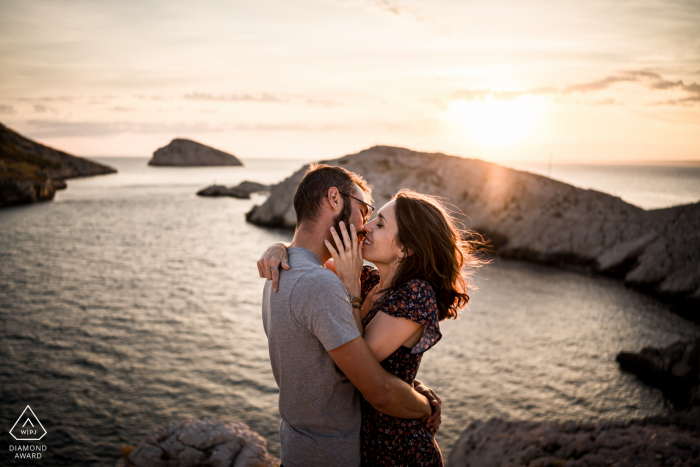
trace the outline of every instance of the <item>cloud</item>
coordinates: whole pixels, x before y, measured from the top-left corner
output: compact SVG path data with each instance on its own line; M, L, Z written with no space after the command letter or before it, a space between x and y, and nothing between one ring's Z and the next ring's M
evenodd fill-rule
M43 113L53 109L45 105L41 104L34 104L34 111L37 113Z
M172 100L172 98L159 95L156 95L148 96L144 94L137 94L133 96L133 97L144 100L163 101L167 101Z
M467 100L484 99L489 95L498 100L511 100L523 95L529 95L538 94L536 95L551 94L557 92L556 88L548 87L541 87L523 91L494 91L487 89L464 89L455 91L452 95L452 99L462 99Z
M82 98L82 96L46 96L42 97L20 97L15 99L16 101L25 102L71 102Z
M621 82L636 81L637 79L632 76L610 76L597 81L587 83L572 85L568 86L563 92L565 93L578 92L584 92L597 91L605 89L616 83Z
M1 106L0 104L0 114L8 115L12 115L18 112L16 110L13 106L9 105L2 104Z
M145 123L118 121L105 122L73 121L68 121L48 119L27 120L27 124L34 128L31 133L33 137L76 137L105 136L123 133L151 133L160 134L164 133L183 134L190 132L201 132L222 131L221 128L212 127L206 123Z
M119 112L128 112L136 110L135 108L119 106L115 106L115 107L109 109L110 111Z
M305 131L336 130L343 129L342 125L328 124L319 125L307 124L233 124L222 126L213 126L206 122L154 123L115 121L99 122L54 120L48 119L35 119L26 121L32 127L31 134L34 138L49 137L84 137L105 136L126 133L157 134L177 134L182 135L200 133L232 131Z
M244 102L283 102L283 99L269 93L265 93L258 95L245 94L215 95L204 93L193 92L193 93L186 94L182 97L187 100L208 101Z
M387 12L397 15L408 14L414 17L419 20L423 20L424 18L416 12L413 9L394 1L386 0L374 0L373 3L381 9Z
M565 85L561 87L542 87L519 91L494 91L487 89L463 89L455 91L451 94L451 99L461 99L468 100L483 99L490 95L497 100L511 100L523 95L566 95L574 93L592 94L606 90L618 83L637 83L645 87L651 92L676 91L685 95L658 102L647 102L648 105L691 105L700 101L700 83L687 83L681 80L674 81L665 79L659 73L641 70L623 72L594 81L582 83ZM624 103L618 99L608 98L591 103L597 105L620 105Z
M316 99L293 95L282 96L268 93L264 93L255 95L249 94L232 94L226 95L222 94L216 95L205 93L192 92L184 95L183 99L200 101L237 102L250 102L273 103L282 103L293 104L300 103L312 105L327 106L325 107L341 105L337 102L326 99Z

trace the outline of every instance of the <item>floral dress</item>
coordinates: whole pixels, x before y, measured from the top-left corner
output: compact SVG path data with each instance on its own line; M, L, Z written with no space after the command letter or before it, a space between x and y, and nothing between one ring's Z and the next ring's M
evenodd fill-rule
M362 466L444 466L441 452L433 437L420 420L401 419L382 414L362 398L362 425L361 436ZM424 326L423 337L412 349L402 346L381 362L382 368L412 385L417 373L423 353L437 342L441 337L435 294L428 281L413 279L390 289L381 298L376 301L362 321L365 328L372 319L380 311L390 315L414 320ZM362 296L363 303L371 289L379 283L379 273L374 267L364 266L361 276Z

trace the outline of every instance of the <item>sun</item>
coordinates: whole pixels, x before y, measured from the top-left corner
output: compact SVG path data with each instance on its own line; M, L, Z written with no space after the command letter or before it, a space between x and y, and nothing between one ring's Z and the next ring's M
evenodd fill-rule
M546 99L531 95L523 95L507 100L499 100L488 94L485 98L470 101L464 100L456 100L449 103L446 115L448 123L461 133L466 133L470 140L482 145L490 147L502 147L519 143L527 139L540 124L545 114L548 103Z

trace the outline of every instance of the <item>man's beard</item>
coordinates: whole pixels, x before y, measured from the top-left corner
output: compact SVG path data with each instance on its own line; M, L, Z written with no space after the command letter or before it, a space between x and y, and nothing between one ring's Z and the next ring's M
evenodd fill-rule
M350 224L349 217L351 213L351 204L349 200L344 200L344 205L341 211L333 220L335 229L342 243L343 239L342 231L340 227L340 222L343 221L345 225L345 228L348 233L349 238L350 236ZM335 248L335 241L331 243ZM344 247L347 245L343 245Z

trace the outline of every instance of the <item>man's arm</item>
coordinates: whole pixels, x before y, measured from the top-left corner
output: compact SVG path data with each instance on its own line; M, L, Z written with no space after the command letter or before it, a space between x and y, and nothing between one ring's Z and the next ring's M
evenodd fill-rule
M397 377L389 374L383 369L370 349L362 338L358 337L330 351L329 354L336 364L362 394L367 401L379 411L388 415L400 418L413 419L427 419L432 413L432 408L426 397L422 396L409 385Z

